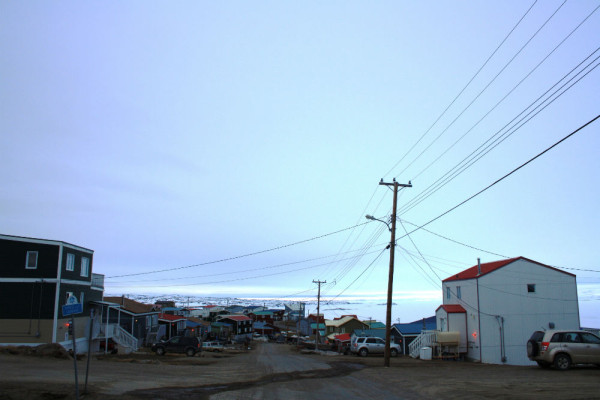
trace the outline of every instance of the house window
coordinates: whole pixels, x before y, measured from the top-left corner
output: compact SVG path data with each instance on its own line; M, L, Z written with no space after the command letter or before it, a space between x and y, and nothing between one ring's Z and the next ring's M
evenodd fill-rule
M69 271L74 271L75 259L75 255L70 253L67 253L66 266L66 270Z
M451 292L450 287L446 287L446 298L449 299L451 298Z
M534 284L527 284L527 292L530 293L535 293L536 291L536 285Z
M458 299L461 299L461 288L462 287L458 286L456 288L456 295Z
M81 264L81 276L86 277L89 275L89 258L85 257L82 257Z
M84 292L81 292L80 295L80 304L84 304Z
M38 253L37 251L27 251L26 262L26 269L37 269Z

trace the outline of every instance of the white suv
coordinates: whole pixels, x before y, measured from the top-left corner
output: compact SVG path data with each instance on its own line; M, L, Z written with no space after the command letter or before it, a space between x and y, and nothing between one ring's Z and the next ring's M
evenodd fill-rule
M352 353L362 356L366 356L369 354L383 354L385 351L385 340L377 337L354 337L351 343L350 349ZM395 358L401 351L400 345L391 342L390 347L390 355Z

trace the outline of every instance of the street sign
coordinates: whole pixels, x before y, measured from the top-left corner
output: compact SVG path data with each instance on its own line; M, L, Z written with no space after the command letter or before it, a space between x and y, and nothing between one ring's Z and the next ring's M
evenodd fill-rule
M77 298L74 296L69 296L65 305L62 306L62 312L63 316L67 316L75 314L79 314L83 312L83 305L77 302Z

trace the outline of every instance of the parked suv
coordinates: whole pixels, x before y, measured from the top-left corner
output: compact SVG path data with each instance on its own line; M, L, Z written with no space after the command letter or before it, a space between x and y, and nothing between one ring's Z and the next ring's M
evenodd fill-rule
M153 345L151 349L156 352L157 355L163 355L168 352L180 353L184 353L188 356L194 356L196 353L201 351L201 343L197 337L175 336L168 340L159 342Z
M527 343L527 354L529 359L536 362L541 368L548 368L552 366L559 370L567 370L572 364L595 364L600 366L600 338L590 332L579 330L549 330L547 331L535 331Z
M369 354L383 354L385 351L385 342L383 339L376 337L355 337L351 342L350 349L352 353L362 356L366 356ZM390 355L394 357L399 354L401 350L400 345L391 342L390 347Z

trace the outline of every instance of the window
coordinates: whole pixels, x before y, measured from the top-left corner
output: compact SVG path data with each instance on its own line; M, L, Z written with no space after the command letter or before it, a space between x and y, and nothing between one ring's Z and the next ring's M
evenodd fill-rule
M446 298L449 299L451 298L451 292L450 287L446 287Z
M82 257L81 264L81 276L86 277L89 275L89 258L85 257Z
M376 338L367 338L366 343L377 343Z
M533 284L527 284L527 292L530 293L534 293L536 292L536 288L535 286L537 285Z
M81 292L80 295L80 304L84 304L84 292Z
M26 269L37 269L38 253L37 251L27 251L26 262L26 266L25 264Z
M456 295L458 299L461 299L461 288L462 287L458 286L456 288Z
M580 333L584 343L596 344L600 344L600 338L590 333Z
M74 271L75 259L75 255L70 253L67 253L66 266L66 270L69 271Z

